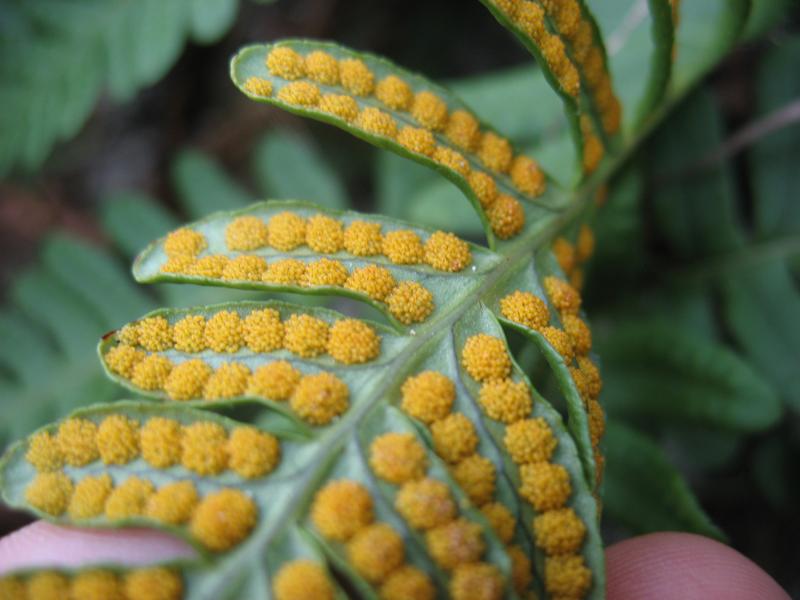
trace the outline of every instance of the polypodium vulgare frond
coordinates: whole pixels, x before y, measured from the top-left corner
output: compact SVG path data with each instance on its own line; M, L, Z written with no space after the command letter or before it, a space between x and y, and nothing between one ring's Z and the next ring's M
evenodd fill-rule
M668 103L703 72L678 66L677 3L650 1L654 40L645 94L630 106L612 84L613 66L598 25L585 1L485 1L487 6L532 52L563 102L581 160L575 188L563 187L449 91L387 61L328 43L296 40L246 47L230 63L233 82L252 99L336 125L367 141L436 170L461 189L485 224L488 247L382 216L333 211L296 201L265 201L235 213L217 213L173 231L144 250L133 267L136 280L348 297L372 306L385 319L383 324L328 310L270 300L155 311L112 332L99 343L99 355L109 375L141 399L85 408L13 445L2 462L3 494L9 503L56 522L101 527L136 525L161 528L187 540L197 551L196 559L132 570L113 565L68 571L24 572L1 580L2 589L36 598L66 590L81 598L269 598L299 600L355 596L387 599L604 598L605 592L603 548L599 528L605 418L599 399L602 383L580 294L582 267L595 247L589 221L605 183ZM511 353L503 327L522 333L548 367L557 393L529 379ZM729 14L721 38L729 46L744 2L714 2L714 11ZM704 18L689 4L681 19Z

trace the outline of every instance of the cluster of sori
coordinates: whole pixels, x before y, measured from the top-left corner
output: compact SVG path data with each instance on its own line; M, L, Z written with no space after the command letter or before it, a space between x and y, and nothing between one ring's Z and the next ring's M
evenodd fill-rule
M545 590L560 598L583 598L591 584L591 572L585 565L581 550L586 533L585 525L573 508L567 506L572 490L569 473L563 466L551 461L557 446L557 441L547 421L541 417L532 417L533 405L530 391L525 381L514 381L512 377L512 363L504 341L494 336L481 333L468 337L461 351L461 363L468 374L480 384L479 402L486 416L505 425L503 441L504 448L518 469L521 482L519 494L532 505L537 514L532 523L536 545L546 553L544 580Z
M595 31L595 26L583 11L579 0L493 0L494 5L523 33L529 38L540 51L550 71L566 93L577 99L582 90L595 108L605 134L612 135L619 131L621 120L621 105L614 92L604 50ZM583 139L583 165L586 172L593 172L604 155L604 148L588 115L582 114L580 123Z
M279 102L315 113L378 138L398 144L411 154L429 159L459 178L479 201L495 234L503 240L516 235L524 225L524 211L518 200L507 192L511 191L529 198L540 196L546 189L546 178L535 160L515 152L507 139L481 125L475 115L463 106L449 106L442 93L418 83L417 78L390 74L377 81L375 73L362 59L352 55L339 59L320 49L303 55L291 47L283 45L270 49L265 63L273 81L252 76L245 84L245 89L256 96L271 97L276 85L280 85L276 97ZM385 70L385 64L376 67Z
M78 572L62 572L54 570L39 571L32 575L0 578L0 598L11 600L62 600L67 599L138 600L179 600L183 597L184 587L180 574L175 570L162 567L151 567L119 572L106 569L89 569Z
M422 570L406 562L404 538L389 524L375 520L373 500L366 486L352 479L339 479L326 484L317 493L312 504L310 516L315 529L327 540L343 545L348 562L361 577L372 585L380 588L380 595L385 600L405 598L433 598L434 592L429 576Z
M380 353L381 339L372 326L357 319L342 318L331 324L327 321L309 314L297 313L282 322L280 312L271 308L255 308L245 313L232 310L221 310L207 318L202 315L189 315L176 319L174 323L161 316L149 317L125 326L116 333L117 344L109 346L103 357L107 368L141 390L164 393L168 398L179 401L196 399L215 400L243 397L286 402L299 417L313 425L325 425L348 409L349 391L347 385L335 374L317 369L312 373L304 373L286 360L275 360L262 365L253 371L242 361L254 355L286 350L301 358L314 358L326 355L343 364L359 364L375 359ZM206 360L210 350L216 359L219 355L231 354L233 360L221 362L215 370ZM185 360L175 362L160 352L175 351ZM203 358L185 357L199 352Z
M479 437L473 422L463 413L451 411L456 398L456 389L452 380L438 371L423 371L406 379L401 388L401 407L404 412L429 427L437 455L448 464L452 476L467 495L472 503L480 508L502 542L508 545L508 551L513 563L513 585L519 591L526 589L531 583L530 564L525 551L517 545L512 544L515 532L516 519L508 508L496 499L496 467L492 461L478 453ZM446 548L458 563L469 563L479 558L484 549L479 536L480 528L461 519L437 518L434 504L439 502L441 493L426 497L434 492L425 489L432 486L423 479L421 483L410 484L405 494L402 489L398 497L398 505L405 505L400 509L412 525L419 528L434 527L428 535L429 551L444 568L453 568L446 558L436 558L437 553ZM458 550L447 547L448 532L476 540ZM435 483L434 488L447 490L444 484ZM423 508L424 501L430 502L431 506Z
M544 8L565 42L585 83L584 91L592 100L597 109L604 132L609 135L618 133L621 122L621 105L614 92L604 49L600 43L593 24L582 11L580 0L541 0Z
M320 562L306 558L299 558L285 563L278 569L272 582L272 590L275 600L333 600L335 596L335 588L326 569Z
M602 382L599 371L589 356L592 344L591 329L579 315L581 297L577 290L568 283L554 276L549 276L544 279L544 287L551 304L556 311L563 329L550 325L550 312L546 303L539 297L529 292L515 291L500 300L500 312L506 318L540 333L561 356L568 367L588 415L589 430L597 471L598 485L602 476L604 460L599 445L605 430L605 416L598 399L602 388Z
M551 249L561 269L568 278L571 285L579 291L583 288L584 280L584 274L583 265L593 256L595 245L595 238L592 229L584 223L579 229L574 244L568 237L562 236L557 237L553 242Z
M481 525L458 516L458 508L447 485L442 481L424 477L426 468L425 451L410 434L387 434L376 439L371 450L371 464L379 476L402 486L396 497L396 508L413 528L424 530L427 548L437 565L450 573L449 594L456 600L475 597L476 590L480 590L480 597L489 600L501 598L505 586L503 577L496 566L480 560L485 551ZM437 596L434 585L427 571L406 562L404 539L389 523L376 521L373 510L373 500L367 488L359 482L351 479L340 479L329 483L317 493L311 511L311 520L318 531L328 540L344 544L348 561L357 573L377 589L382 600L403 600L408 598L431 600ZM520 566L529 568L529 562Z
M250 284L259 283L275 286L302 287L336 287L362 294L374 302L385 304L391 314L402 324L422 323L434 310L434 300L429 290L416 281L397 281L389 268L373 263L351 270L339 259L329 257L304 257L279 258L270 262L263 256L249 252L269 247L282 252L290 252L305 244L312 252L330 254L345 253L356 259L381 255L389 263L396 265L427 265L436 271L453 273L461 271L472 262L472 254L468 244L453 234L439 231L429 235L425 241L416 231L400 229L382 234L380 223L354 220L345 225L340 221L324 215L316 215L306 219L292 212L282 212L271 217L268 223L256 216L241 216L231 221L224 232L227 250L237 255L203 253L208 247L206 236L190 228L182 228L170 233L162 244L167 259L161 267L163 273Z
M113 475L108 472L83 476L75 483L72 478L82 474L80 469L91 465L91 473L97 473L97 461L109 468L142 461L151 468L163 470L165 475L181 476L182 468L199 477L214 477L229 471L247 481L265 476L276 468L280 460L280 445L277 437L250 426L236 426L229 429L214 421L198 421L188 424L164 417L151 417L144 424L123 414L112 414L96 421L89 418L70 418L62 422L55 431L40 431L29 438L26 459L39 472L25 490L25 499L31 506L51 516L68 515L72 522L90 519L119 520L142 518L177 527L188 526L188 533L208 550L226 551L245 539L256 523L259 510L249 495L235 487L225 487L202 495L191 479L185 477L159 487L142 477Z

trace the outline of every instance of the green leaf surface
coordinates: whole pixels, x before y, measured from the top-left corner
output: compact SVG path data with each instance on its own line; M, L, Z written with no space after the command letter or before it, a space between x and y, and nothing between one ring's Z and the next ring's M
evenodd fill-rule
M702 163L719 148L723 138L722 128L709 95L699 93L683 107L656 140L655 155L663 179L654 196L658 227L675 254L684 259L695 259L672 278L672 285L690 282L718 292L725 326L742 352L785 399L793 406L797 406L797 392L793 383L793 366L800 355L800 333L792 316L800 305L800 294L787 263L798 254L797 225L789 200L794 178L789 165L782 158L794 142L791 128L778 132L758 142L749 158L754 184L755 233L751 235L745 231L729 162ZM772 76L762 75L764 112L790 100L794 83L791 61L779 52L767 57L762 73L772 72ZM692 132L692 141L685 134L677 135L678 131ZM785 51L789 56L793 51L790 45Z
M689 332L678 330L668 323L639 323L620 328L601 343L597 350L604 360L606 399L610 413L616 416L643 417L691 422L733 431L760 431L775 423L781 415L781 405L771 388L748 364L723 346L709 342Z
M636 431L616 421L610 421L608 425L607 441L608 463L605 486L605 506L609 515L636 533L646 533L658 531L686 531L722 540L726 537L711 521L702 508L685 480L654 442Z
M404 218L416 223L422 223L431 227L450 230L469 237L480 237L483 233L482 223L470 206L462 201L463 197L460 191L447 181L443 181L439 178L433 178L428 185L417 189L415 194L405 199Z
M291 112L335 125L364 140L429 167L453 182L472 203L484 223L488 225L486 214L463 174L420 153L410 151L401 145L393 138L386 135L370 132L346 120L316 108L292 104L280 99L280 91L291 82L271 74L266 68L265 57L273 47L289 47L304 55L316 50L326 51L336 59L356 58L363 61L373 74L376 82L389 75L398 76L411 86L412 91L432 91L446 102L448 111L461 109L473 112L459 99L445 89L420 76L400 68L383 59L364 53L358 53L334 44L301 40L285 40L276 45L253 45L240 50L231 62L231 76L235 84L253 100L277 105ZM563 200L551 184L540 197L530 198L516 189L507 175L489 170L482 165L476 155L466 152L462 155L472 169L486 172L495 178L499 191L506 193L519 200L524 208L526 220L532 221L539 220ZM372 96L355 96L359 108L372 107L388 113L401 126L408 125L414 127L420 126L408 113L392 110ZM245 84L252 77L268 80L272 86L272 95L260 96L247 91ZM436 144L455 151L462 150L441 133L434 132ZM320 93L343 94L341 86L330 86L318 84ZM494 246L494 236L486 226L490 244ZM481 123L482 130L487 127Z
M54 354L45 335L22 316L10 310L5 310L0 315L0 340L4 340L0 346L0 363L13 379L19 382L32 384L41 378L42 373L47 372L54 362Z
M792 0L751 0L750 14L743 34L743 39L750 41L768 32L769 29L779 23L786 16L788 11L793 5Z
M472 264L459 273L438 271L427 265L409 265L393 264L383 255L362 257L349 254L343 251L333 254L318 253L304 245L290 251L280 251L270 247L263 247L248 253L262 258L269 264L281 259L294 259L309 263L314 259L331 258L338 260L347 268L348 273L372 265L377 265L389 270L395 279L400 282L412 280L422 284L433 296L434 306L440 306L468 296L480 282L480 278L498 264L500 258L491 252L472 245ZM233 258L242 253L230 251L225 242L225 230L236 217L254 216L267 223L275 215L288 211L305 218L319 214L331 216L346 226L354 221L363 220L380 224L384 233L400 229L410 229L426 240L433 232L380 216L365 216L358 213L322 210L311 204L294 201L270 201L253 205L241 211L214 214L192 225L193 230L204 235L208 245L208 254ZM140 282L185 282L256 290L297 292L306 291L319 294L336 294L367 302L382 312L390 319L394 320L386 304L363 293L341 286L325 286L303 287L301 282L278 284L262 280L239 280L214 277L193 276L187 273L169 273L162 270L168 259L163 247L164 238L150 246L138 257L134 267L134 277ZM431 319L438 318L435 309Z
M55 279L44 268L30 271L17 279L11 291L12 298L27 315L37 322L43 324L52 334L59 348L70 357L82 357L93 346L98 336L104 334L104 324L95 312L88 306L69 288Z
M796 411L800 406L800 391L796 386L797 375L796 368L800 350L800 326L796 318L800 305L800 294L797 283L784 264L774 263L755 268L743 269L723 282L723 311L728 320L731 332L745 354Z
M681 89L692 85L696 80L717 63L720 58L731 48L743 31L750 8L750 0L708 0L703 2L681 2L679 24L676 33L676 56L673 68L673 80L676 89Z
M639 119L645 119L658 105L666 94L670 79L674 53L675 23L673 23L673 12L672 5L669 0L648 0L648 5L651 17L651 35L653 39L653 48L646 91L637 109Z
M611 0L607 2L595 0L587 0L586 3L595 16L599 27L604 35L614 87L624 108L623 113L624 130L629 133L640 124L645 108L638 112L647 102L651 84L663 74L663 65L659 64L658 70L653 69L659 53L658 43L659 39L653 36L653 29L657 23L648 9L653 3L647 4L633 0Z

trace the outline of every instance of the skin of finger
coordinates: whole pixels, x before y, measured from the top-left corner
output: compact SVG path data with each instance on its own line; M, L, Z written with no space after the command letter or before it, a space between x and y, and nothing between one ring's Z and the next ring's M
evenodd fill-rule
M788 594L765 572L753 562L728 546L701 536L683 533L656 533L626 540L607 548L607 600L640 600L647 599L670 600L789 600Z
M193 549L185 542L162 532L144 529L129 529L111 530L68 528L39 521L22 528L0 540L0 574L25 568L71 568L92 564L116 564L140 566L196 556Z

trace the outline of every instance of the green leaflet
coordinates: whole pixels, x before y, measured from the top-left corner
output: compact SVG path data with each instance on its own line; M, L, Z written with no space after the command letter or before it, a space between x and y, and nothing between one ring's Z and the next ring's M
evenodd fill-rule
M647 438L629 427L615 421L610 421L608 431L608 466L605 502L606 510L617 520L638 533L647 533L657 531L688 531L723 540L725 535L713 524L700 506L683 477L669 462L659 447Z
M524 29L522 24L515 23L514 16L504 11L502 3L492 0L481 0L482 4L489 10L498 22L513 33L524 47L534 56L544 76L552 88L561 97L568 115L572 120L576 119L578 106L574 95L569 92L549 66L548 62L541 49L528 32Z
M498 256L477 246L470 246L472 260L458 272L452 273L434 269L424 264L394 264L384 255L358 256L342 251L333 254L316 252L303 243L291 251L279 251L274 248L264 246L246 254L262 257L269 265L280 259L300 260L306 265L323 258L339 260L347 269L348 275L370 266L378 266L391 272L396 282L415 281L424 286L433 296L434 308L466 296L477 286L480 277L497 265L500 260ZM303 286L301 281L272 282L259 278L255 280L227 279L219 276L213 277L193 276L182 271L177 273L163 272L168 259L164 251L163 239L152 244L140 255L134 266L134 276L138 281L147 283L163 281L199 283L209 285L225 285L247 289L297 292L306 291L322 294L337 294L367 302L382 312L397 325L402 325L390 311L391 296L378 299L343 285ZM308 203L287 201L277 202L272 201L254 205L234 213L216 213L192 225L192 229L204 235L207 241L209 254L235 258L242 252L228 250L225 239L226 228L238 217L247 216L259 218L266 223L276 215L287 212L306 218L316 215L324 215L338 220L345 228L355 221L366 221L380 225L383 234L400 229L414 231L425 241L433 232L378 216L365 216L357 213L322 210ZM427 324L427 318L436 319L438 312L434 309L430 317L426 317L423 324Z
M171 347L157 353L176 364L192 359L200 359L216 371L223 364L244 365L250 372L254 372L264 365L278 361L287 361L303 375L323 372L332 373L342 379L351 391L350 405L371 396L372 385L376 372L381 372L404 351L409 339L391 334L388 329L377 324L370 324L377 332L381 339L380 358L365 365L347 365L333 359L327 352L311 357L301 357L283 349L266 353L250 350L244 342L241 348L234 352L213 352L208 349L198 352L184 351ZM310 315L331 325L345 318L341 313L321 308L304 308L275 301L262 302L239 302L187 309L171 309L155 311L141 318L164 317L172 327L186 317L203 316L207 321L220 312L236 312L242 320L254 312L269 308L278 311L284 324L293 315ZM181 398L193 405L199 406L217 402L228 403L258 400L291 419L297 430L308 433L308 428L287 408L286 403L243 391L235 397L201 399L201 397ZM118 335L105 337L99 347L99 352L109 376L132 391L166 401L169 396L164 390L152 391L138 387L129 377L114 370L107 360L109 351L120 342Z
M83 0L67 4L48 0L34 3L15 0L3 6L4 27L0 39L0 62L1 100L5 110L0 118L0 128L4 133L0 146L0 173L5 174L15 167L30 170L40 165L56 142L72 137L88 118L97 97L108 86L113 96L119 99L129 98L135 91L158 80L176 60L187 39L206 44L216 41L232 24L238 4L237 0L181 0L164 4L158 0L149 0L132 5Z
M792 180L781 157L785 149L781 144L791 143L790 132L785 131L765 140L754 151L750 163L756 185L755 194L756 236L745 233L734 189L730 163L725 160L706 165L701 162L719 148L723 135L709 95L699 93L674 116L675 126L659 134L656 157L666 179L655 194L655 208L658 218L658 225L676 254L694 261L675 277L675 282L688 279L719 290L725 322L743 352L793 406L797 403L796 388L791 384L793 367L800 348L800 332L791 316L800 302L796 285L790 275L789 260L797 254L796 227L789 203L777 203L782 187ZM787 64L774 57L767 67L776 70L773 77L763 79L790 81L791 74L785 71ZM691 140L677 131L695 132ZM764 101L774 93L768 87ZM781 103L774 100L770 107Z
M691 97L672 118L673 127L660 132L654 158L660 176L665 180L656 190L654 205L659 227L679 256L687 258L718 254L740 248L742 244L741 219L736 206L736 196L731 169L727 163L699 166L700 162L716 150L723 137L722 126L712 98L707 91L701 90ZM697 202L701 197L705 201Z
M673 9L669 0L649 0L648 5L652 20L651 26L654 48L651 59L651 66L645 94L637 108L637 119L641 121L647 118L663 99L667 92L670 80L675 46L674 42L677 23L673 22Z
M541 332L503 316L500 316L502 323L521 331L539 350L555 376L560 390L567 403L568 426L580 455L586 479L591 482L597 481L596 467L590 440L588 420L585 407L569 369L569 364L546 339ZM496 312L501 312L499 304L502 298L516 290L525 290L544 297L541 281L547 276L556 272L556 266L551 261L540 261L539 266L532 261L508 277L508 278L494 294L490 305ZM557 310L551 304L550 309L552 313L557 314Z
M745 40L751 40L768 32L769 29L779 23L781 18L785 16L787 11L791 5L790 0L779 0L775 1L765 0L751 0L751 7L746 27L741 38Z
M800 329L794 317L800 307L800 293L790 271L784 263L777 262L756 267L737 269L737 275L726 278L722 284L723 298L723 310L734 338L754 364L775 387L794 410L800 407L800 394L795 383L797 358L800 348Z
M606 151L617 146L613 141L620 127L622 117L621 108L611 84L604 42L594 17L582 0L558 3L518 2L504 3L492 1L483 2L501 23L515 33L522 43L535 57L546 78L563 99L566 114L571 126L572 138L582 155L583 173L590 174L596 169Z
M568 430L557 412L537 391L518 366L514 365L515 374L525 380L531 387L534 400L533 417L545 419L552 430L560 432L559 445L552 461L567 466L570 474L570 480L575 489L581 489L583 493L576 496L573 508L581 517L588 529L587 561L596 577L602 576L604 561L603 553L596 551L602 547L599 531L599 510L590 492L595 486L595 465L591 452L585 408L581 402L571 378L564 365L564 360L544 339L540 334L504 318L505 323L524 330L545 354L563 389L575 390L569 397L569 413ZM483 332L502 337L502 331L494 314L485 305L471 310L455 324L454 335L456 346L460 345L472 334ZM485 419L485 425L496 447L503 451L503 425L491 419ZM527 276L517 277L509 287L513 289L529 289L536 285L532 265L524 269ZM517 489L520 481L519 471L508 456L504 456L507 474ZM462 380L474 399L479 394L479 386L467 374L462 374ZM526 502L519 501L526 522L536 514ZM598 593L597 586L604 586L602 581L596 581L594 593ZM533 287L540 294L542 288Z
M680 19L676 34L676 58L673 67L673 79L676 89L685 89L715 65L719 58L727 52L741 35L746 24L751 4L751 0L710 0L706 2L680 2ZM713 31L714 35L709 35L709 31Z
M448 111L462 110L473 113L466 105L445 89L417 75L402 69L383 59L364 53L358 53L334 44L301 40L286 40L274 45L254 45L241 50L231 63L231 75L236 85L253 100L277 105L291 112L333 124L366 141L432 168L452 181L470 200L484 223L491 248L496 242L489 224L489 218L467 180L467 173L474 171L484 172L495 180L498 190L517 200L524 210L526 222L535 222L547 216L554 206L562 204L564 200L551 184L537 197L519 191L509 176L483 164L476 154L454 143L437 126L431 129L437 146L458 154L458 170L423 153L409 150L397 142L394 137L383 132L371 131L357 125L356 115L346 118L325 111L314 105L304 105L280 99L281 91L294 82L270 74L265 63L266 56L273 48L288 47L303 55L316 51L324 51L338 60L361 59L373 75L375 84L390 75L398 76L409 85L414 93L425 91L432 92L445 102ZM314 84L321 94L348 95L356 101L358 109L375 108L389 115L395 122L398 130L405 126L416 128L426 128L407 112L392 109L372 95L354 95L339 85ZM269 82L272 87L271 95L265 96L248 91L246 85L249 78L258 78ZM492 129L480 123L481 131L491 133Z
M792 156L800 143L800 138L794 128L786 127L760 139L753 146L749 154L749 163L755 189L759 196L755 216L757 232L760 237L776 237L785 236L796 239L800 228L800 209L791 199L797 197L799 183L792 175ZM800 77L793 67L800 56L800 38L792 37L784 44L771 50L765 57L758 72L757 103L759 116L765 116L784 107L794 100L800 92Z
M768 385L745 363L729 350L687 333L676 330L667 323L642 324L618 330L603 343L599 351L604 358L607 385L616 392L607 399L611 413L632 417L647 416L662 419L681 419L735 431L757 431L769 427L780 417L781 409L778 400Z
M512 15L507 14L500 5L493 0L481 0L484 5L501 25L513 33L520 42L535 58L543 76L551 88L555 91L562 101L564 113L569 124L570 135L575 145L583 154L584 136L579 123L579 116L578 103L575 97L568 91L549 66L546 58L539 47L527 32L514 22Z

